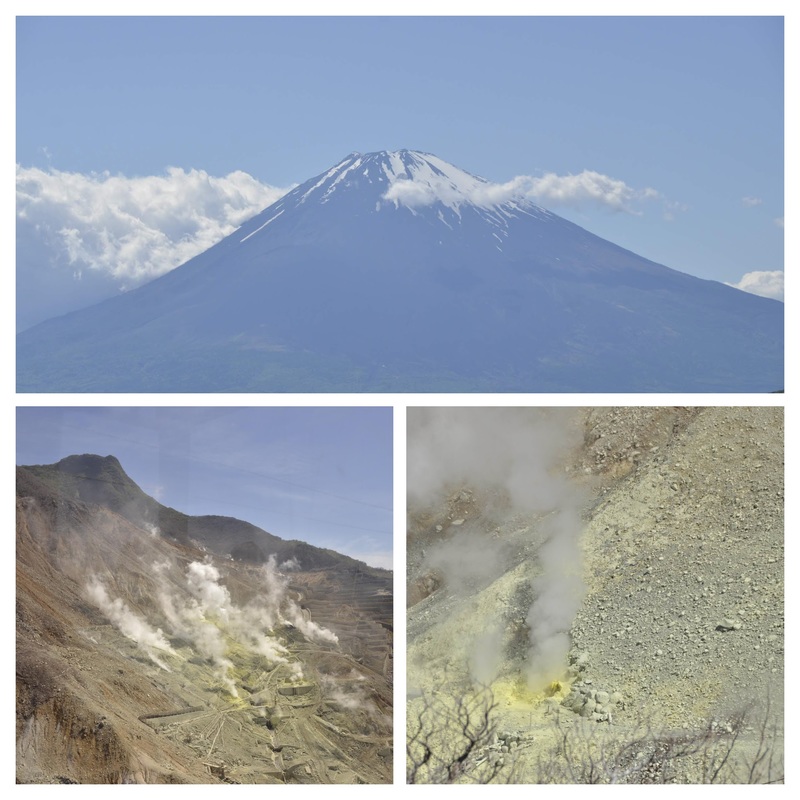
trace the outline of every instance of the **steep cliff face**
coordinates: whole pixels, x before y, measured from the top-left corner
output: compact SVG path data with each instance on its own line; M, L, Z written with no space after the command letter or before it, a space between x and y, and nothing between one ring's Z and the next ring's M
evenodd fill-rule
M733 752L716 781L767 780L766 758L751 772L765 731L773 759L770 781L782 774L784 647L783 409L776 408L601 408L577 410L562 421L564 446L552 452L545 469L558 478L562 491L526 509L514 504L507 484L455 483L423 505L410 500L408 647L409 720L412 726L435 696L462 697L484 686L497 704L491 715L495 732L509 734L515 754L484 741L483 761L459 779L480 781L487 762L502 756L502 769L491 778L529 781L582 782L588 779L584 766L593 764L600 782L699 782L709 780L724 749L733 741ZM658 738L687 749L684 758L666 759L652 775L643 764L623 766L625 745L640 740L639 754L665 746ZM574 548L565 529L554 522L570 502L581 506ZM456 557L471 548L486 555L476 564ZM556 655L545 672L539 670L546 644ZM526 469L524 452L509 474ZM476 417L471 427L488 424Z

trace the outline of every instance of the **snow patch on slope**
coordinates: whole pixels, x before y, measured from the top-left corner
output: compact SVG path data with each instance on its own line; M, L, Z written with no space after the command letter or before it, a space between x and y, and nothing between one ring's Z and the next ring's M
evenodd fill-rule
M271 217L258 228L247 235L240 240L240 242L244 242L256 233L260 231L284 213L285 209L283 209Z

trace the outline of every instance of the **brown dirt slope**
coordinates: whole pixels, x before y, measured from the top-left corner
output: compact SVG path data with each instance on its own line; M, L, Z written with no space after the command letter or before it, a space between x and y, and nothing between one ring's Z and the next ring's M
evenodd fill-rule
M243 614L266 592L263 564L209 555L190 544L154 535L111 510L64 494L24 469L19 469L17 505L17 783L371 783L391 781L392 751L391 626L391 573L364 568L349 559L349 569L298 570L286 576L282 610L272 625L272 636L285 650L279 663L264 656L226 620L224 608L203 630L224 648L216 660L194 640L173 630L159 596L167 586L174 602L191 610L194 599L187 593L186 577L189 564L213 564L220 574L217 584ZM93 575L100 577L118 612L163 632L169 649L148 652L140 629L123 629L86 591ZM316 625L330 630L339 641L306 635ZM225 673L235 690L235 697L221 676ZM300 610L290 623L291 609Z

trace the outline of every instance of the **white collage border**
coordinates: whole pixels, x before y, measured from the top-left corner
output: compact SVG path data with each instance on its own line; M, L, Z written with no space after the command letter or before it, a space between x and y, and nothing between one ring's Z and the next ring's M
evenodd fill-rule
M15 389L13 211L12 176L15 154L7 152L4 227L7 257L0 297L7 334L0 349L2 360L3 446L7 456L0 467L8 495L6 539L9 549L13 524L10 499L14 482L14 464L8 452L13 447L17 406L391 406L394 410L394 487L395 733L394 780L393 786L325 787L333 800L347 797L352 792L373 798L426 795L442 787L405 787L405 751L403 745L405 725L405 565L406 409L411 406L692 406L776 406L785 408L786 500L786 532L796 530L799 450L797 381L800 362L793 354L786 359L785 395L626 394L478 394L294 395L67 394L63 395L17 394ZM431 14L688 15L783 15L786 20L786 176L786 263L792 264L797 251L794 223L797 192L792 178L799 175L796 152L800 136L797 120L800 28L800 2L785 0L694 0L654 0L646 4L632 0L610 0L601 4L588 0L536 1L438 0L376 3L342 0L334 4L320 0L298 0L291 4L257 0L199 1L190 5L176 0L130 2L125 0L112 5L94 0L78 0L66 6L56 0L13 0L0 14L5 108L14 107L14 17L19 14L211 14ZM5 783L13 786L15 738L10 722L13 717L12 648L8 647L3 664L8 689L2 750ZM794 616L798 601L790 579L786 593L787 621L786 661L795 664ZM10 632L13 613L13 557L5 557L3 617ZM520 797L532 787L443 787L448 795L506 792ZM609 794L615 787L537 787L536 791L560 794L587 791ZM199 787L158 786L145 789L171 797L190 792L196 798ZM788 353L800 340L794 316L787 314L785 332ZM59 787L15 787L15 791L49 795L65 791ZM792 537L786 537L787 577L797 562ZM13 112L6 119L4 143L14 149ZM796 742L793 713L786 713L786 740ZM789 680L786 695L786 712L796 708L796 694ZM237 793L263 797L264 787L236 787ZM307 797L309 787L298 786L279 789ZM789 758L786 785L797 784ZM736 794L759 791L750 787L725 787ZM106 794L109 787L91 786L80 790ZM225 791L225 787L203 786L200 793ZM704 787L675 787L675 791L701 792ZM790 299L793 282L790 267L787 294Z

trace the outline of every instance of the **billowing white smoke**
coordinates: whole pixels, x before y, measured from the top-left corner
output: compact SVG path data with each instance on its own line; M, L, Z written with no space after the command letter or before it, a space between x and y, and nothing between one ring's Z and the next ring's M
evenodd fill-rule
M466 522L451 539L444 539L431 545L427 550L426 563L428 567L439 571L450 590L459 593L476 590L487 581L494 578L502 572L506 557L500 542L488 549L485 533Z
M531 634L527 677L532 688L541 688L541 681L552 679L566 667L571 623L583 595L579 542L581 494L556 467L559 456L577 441L578 427L569 424L574 412L568 409L500 408L411 408L408 412L408 508L429 508L457 489L468 487L509 500L509 517L521 514L547 517L536 530L545 534L545 542L538 550L538 571L532 582L533 603L526 618ZM469 581L497 577L504 568L501 551L502 542L491 542L467 521L463 526L450 528L450 536L431 548L428 564L441 568L448 580L453 580L449 572L463 572ZM500 659L490 658L489 651L497 652L498 636L489 622L486 635L493 643L472 647L472 674L482 682L490 681Z
M314 622L306 617L298 605L290 600L285 611L286 619L299 629L307 639L321 643L338 644L338 636L328 629Z
M296 602L287 596L288 584L288 579L280 573L276 565L276 558L272 554L263 568L263 573L266 587L273 609L283 609L283 616L285 620L292 623L309 640L323 643L338 644L338 638L335 633L311 621Z
M233 663L226 655L228 650L227 635L251 651L261 654L273 664L288 664L286 648L276 639L267 635L263 627L271 627L271 619L266 615L260 619L249 610L242 610L234 605L227 588L219 583L220 573L211 562L190 562L183 577L190 596L187 602L168 588L164 576L163 565L156 565L156 571L162 575L162 588L159 594L160 603L175 635L193 643L197 650L215 665L218 677L233 697L238 695L232 675Z
M147 522L143 522L142 526L150 535L155 538L160 536L160 531L159 527Z
M143 619L130 609L121 598L111 598L102 582L96 576L92 576L86 588L86 593L89 599L100 608L125 637L135 642L147 655L156 664L163 669L170 671L168 666L156 656L157 651L174 654L161 629L154 629Z
M194 596L197 603L204 615L210 614L224 621L229 620L229 614L232 604L229 592L226 587L219 585L220 573L210 562L193 562L188 565L186 576L187 587Z
M574 438L567 425L572 412L568 409L496 408L410 408L408 412L408 493L410 505L427 507L445 491L460 486L506 491L514 510L527 512L553 508L571 499L574 492L561 474L556 474L552 468L557 458Z
M326 699L336 703L339 707L352 711L363 711L376 716L379 712L374 702L370 700L365 689L360 685L366 679L352 670L346 681L340 681L329 675L322 675L320 681Z
M339 641L335 634L307 618L300 607L287 595L288 581L277 569L274 556L270 558L263 568L263 592L241 608L234 603L227 588L220 583L221 573L210 560L190 563L182 577L183 586L188 590L189 598L173 589L167 581L168 564L155 564L154 568L160 579L159 601L174 635L192 643L201 654L215 665L218 677L234 697L237 693L232 675L233 664L228 657L228 640L235 642L250 652L260 654L272 665L285 665L299 678L303 676L300 663L290 661L289 651L273 633L276 627L289 621L310 640L334 644Z
M238 693L231 675L233 664L226 656L227 644L221 630L214 619L208 616L209 609L194 598L187 602L174 595L163 582L159 595L159 600L163 611L172 629L173 635L192 643L199 653L214 664L217 676L232 696L237 697ZM163 575L163 565L156 565L157 572ZM188 584L192 578L187 578Z
M570 644L569 629L582 601L585 589L582 578L579 539L582 526L577 509L566 506L557 510L545 520L544 526L548 539L537 551L540 572L532 581L534 600L527 617L530 633L530 644L527 682L532 689L540 689L548 682L561 676L564 671Z
M229 655L231 643L236 643L249 652L263 656L273 666L282 665L297 678L303 677L301 664L292 660L289 651L274 634L274 628L289 622L309 640L334 645L339 641L334 633L312 621L307 614L288 594L288 580L277 568L275 558L271 557L263 569L263 591L246 605L238 606L233 602L228 588L221 583L221 573L211 561L191 562L182 574L169 576L173 567L166 561L154 564L153 569L158 581L158 600L172 635L192 644L198 653L213 664L218 678L232 696L238 696L233 673L234 665ZM112 599L99 579L93 577L86 588L87 596L101 608L123 635L136 642L149 658L165 670L169 668L157 655L158 651L176 655L160 629L155 629L133 611L120 598Z

